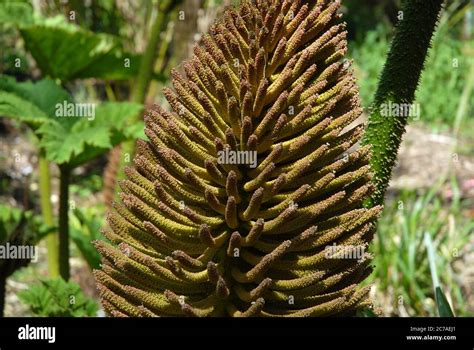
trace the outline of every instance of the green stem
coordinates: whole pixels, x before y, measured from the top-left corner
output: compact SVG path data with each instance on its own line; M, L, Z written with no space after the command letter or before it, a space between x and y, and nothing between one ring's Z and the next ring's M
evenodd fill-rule
M170 1L165 1L165 5L160 7L160 2L157 2L157 15L150 32L148 43L140 64L138 75L132 96L132 101L134 102L143 104L146 96L151 79L154 67L154 62L157 54L157 50L160 39L160 33L164 30L167 23L166 19L168 15Z
M410 0L404 2L403 17L398 26L382 73L372 107L368 125L363 143L372 145L372 152L371 165L374 172L374 179L375 191L367 205L370 206L383 204L384 195L390 179L393 166L397 158L398 151L408 120L408 115L387 117L382 111L389 103L402 104L410 104L414 101L416 89L420 78L443 3L443 0Z
M70 274L69 258L70 254L69 249L69 227L68 223L69 201L69 186L71 170L67 165L62 165L60 168L60 187L59 210L59 265L61 277L65 280L69 280Z
M170 21L167 25L166 31L164 33L164 38L160 45L159 49L158 56L155 63L155 71L160 73L163 74L167 64L167 53L169 49L173 37L174 23Z
M131 98L132 102L144 104L149 88L153 72L156 65L157 53L160 48L160 35L162 31L166 29L170 15L175 7L182 1L180 0L167 0L157 2L157 15L150 32L148 43L142 58L139 69L137 78ZM124 176L123 171L125 166L133 159L135 148L135 140L131 141L122 142L122 147L120 163L116 179L116 185ZM141 112L136 117L138 121L143 117ZM119 188L116 193L120 192ZM125 160L127 157L128 161Z
M133 92L131 98L132 102L144 104L151 80L152 75L159 46L160 35L167 23L168 9L170 1L165 1L164 6L160 6L160 2L157 2L156 11L157 9L157 15L150 32L149 37L148 44L146 48L141 61L135 86L133 88ZM122 154L118 177L121 180L124 166L125 168L124 159L127 154L129 159L132 159L134 151L134 141L128 141L123 143L122 150ZM140 112L137 116L138 121L141 117L141 113Z
M44 156L43 152L41 152L39 158L39 181L40 203L43 220L46 225L50 227L54 225L54 221L53 210L50 198L51 198L51 183L49 163ZM47 250L48 268L49 274L51 278L57 278L59 275L59 249L58 236L56 232L51 232L46 238Z
M474 87L474 60L471 58L470 67L470 71L468 77L464 86L463 92L461 97L457 112L453 129L453 133L455 137L456 141L457 141L462 123L464 119L468 113L469 109L469 102L471 101L471 97Z

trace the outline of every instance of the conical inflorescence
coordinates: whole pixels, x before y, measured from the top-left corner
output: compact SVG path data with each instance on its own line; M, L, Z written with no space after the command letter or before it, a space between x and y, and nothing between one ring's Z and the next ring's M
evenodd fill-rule
M357 89L348 61L343 60L347 49L345 25L340 22L340 1L258 0L245 2L237 9L228 9L194 49L194 57L183 65L184 74L172 70L173 88L163 90L172 111L156 106L145 115L147 142L138 140L134 166L126 169L127 180L122 181L121 201L108 216L108 228L103 231L110 242L95 242L103 258L103 265L95 274L104 309L112 316L306 316L351 315L358 309L370 305L368 298L369 287L361 287L360 283L371 271L371 257L366 249L374 234L374 221L382 208L365 209L362 203L372 191L368 147L356 147L364 128L353 123L362 113Z

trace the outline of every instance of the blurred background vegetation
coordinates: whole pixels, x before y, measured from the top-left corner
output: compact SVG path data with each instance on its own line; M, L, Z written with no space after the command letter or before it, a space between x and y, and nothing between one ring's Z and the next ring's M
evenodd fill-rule
M118 191L117 184L133 152L133 140L143 136L142 111L154 103L165 104L160 89L169 83L171 67L183 69L181 61L191 56L193 46L224 9L239 1L211 0L111 0L69 1L57 0L7 1L0 2L0 242L26 242L39 245L40 257L37 263L0 264L0 295L5 294L4 316L42 315L49 316L92 316L100 313L91 270L101 262L90 241L103 238L99 230L104 224L106 211ZM474 315L474 100L474 0L454 0L447 5L438 28L417 95L421 111L420 118L412 121L404 140L372 251L375 255L374 272L367 283L374 283L372 295L381 314L387 316L437 316L432 276L437 276L456 316ZM395 26L400 17L401 0L344 0L343 9L349 33L349 58L353 60L364 106L370 106ZM91 122L62 120L54 117L54 106L57 100L96 104L96 118ZM430 246L434 253L431 266L428 256ZM57 277L71 277L67 283Z

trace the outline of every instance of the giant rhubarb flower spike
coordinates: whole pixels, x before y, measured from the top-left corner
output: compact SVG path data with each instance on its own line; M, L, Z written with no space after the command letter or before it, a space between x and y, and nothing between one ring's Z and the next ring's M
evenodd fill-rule
M346 50L346 31L338 13L341 1L258 0L245 2L237 9L229 9L195 48L193 58L184 65L185 75L172 71L174 90L163 90L173 112L155 106L145 116L147 141L138 141L134 167L126 169L128 179L122 182L122 201L108 217L109 228L104 231L111 243L99 242L95 244L103 257L103 266L95 274L104 309L112 316L305 316L349 315L371 303L367 297L369 288L358 286L370 272L371 255L364 251L374 234L373 223L381 208L364 209L362 202L371 192L368 147L355 148L364 127L351 125L362 114L357 90L348 61L343 61Z

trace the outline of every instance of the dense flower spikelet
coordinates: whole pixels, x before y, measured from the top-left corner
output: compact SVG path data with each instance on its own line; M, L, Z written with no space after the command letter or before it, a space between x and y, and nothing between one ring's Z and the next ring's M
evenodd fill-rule
M358 92L348 62L343 60L346 50L346 31L338 13L340 1L257 0L244 2L238 9L229 9L195 48L193 58L184 64L184 73L172 71L174 89L163 90L172 111L156 106L145 115L147 142L139 140L133 168L126 168L127 180L122 182L122 201L108 217L109 228L104 233L111 243L99 242L95 243L103 257L103 266L95 274L105 311L115 316L317 316L350 314L368 304L368 287L363 288L358 285L370 272L371 257L365 250L373 235L373 223L381 208L363 209L362 202L371 192L368 147L356 148L364 128L352 124L361 114ZM258 155L255 167L244 161L234 162L224 155Z

